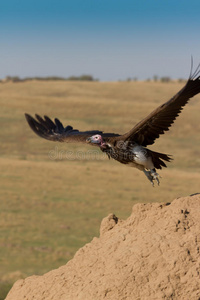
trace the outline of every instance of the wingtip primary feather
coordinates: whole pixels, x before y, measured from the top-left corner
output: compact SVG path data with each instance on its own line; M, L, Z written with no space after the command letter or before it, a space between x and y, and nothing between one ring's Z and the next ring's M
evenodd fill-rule
M24 113L26 120L28 121L31 117L28 113Z
M26 120L31 128L33 127L33 125L34 121L35 121L33 117L27 113L25 113L25 116Z
M197 81L200 77L200 63L199 63L193 73L193 57L191 57L191 66L190 75L188 80L196 80L197 78Z

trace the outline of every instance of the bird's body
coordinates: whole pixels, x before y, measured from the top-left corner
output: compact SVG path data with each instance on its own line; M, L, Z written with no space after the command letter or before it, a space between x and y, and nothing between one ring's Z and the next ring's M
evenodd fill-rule
M155 169L162 169L162 167L167 167L163 160L168 161L172 160L168 155L152 151L151 150L136 143L128 141L122 142L124 141L118 141L114 146L110 143L106 143L106 145L100 146L100 149L110 157L121 163L131 167L134 167L144 172L144 173L153 185L153 180L156 180L159 185L159 177L160 177L157 173ZM91 142L91 138L90 137L87 142Z
M30 116L31 115L25 114L28 123L32 130L39 136L49 140L63 142L82 142L97 146L110 157L126 165L131 166L143 171L152 184L155 179L159 185L159 176L156 170L166 166L165 161L169 162L171 159L169 155L152 151L145 146L153 144L156 139L167 131L181 111L190 98L200 93L200 64L193 74L189 78L185 86L173 97L168 101L157 108L145 118L137 124L128 132L122 135L111 133L106 133L96 130L81 132L68 125L67 127L63 127L62 123L56 118L54 123L49 117L45 116L43 120L38 114L35 119Z

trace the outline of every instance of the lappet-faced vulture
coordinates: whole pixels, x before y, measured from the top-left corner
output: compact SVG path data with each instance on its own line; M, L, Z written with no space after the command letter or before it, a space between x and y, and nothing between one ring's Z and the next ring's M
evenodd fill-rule
M169 128L175 120L189 100L191 98L200 92L200 64L193 74L191 71L189 79L182 89L168 101L157 108L146 117L134 126L131 130L124 134L106 133L97 130L87 131L80 131L75 129L71 126L64 127L60 121L56 118L53 122L49 117L45 116L42 118L36 114L35 119L28 114L25 114L26 120L33 131L39 136L48 140L60 142L71 142L75 143L80 142L98 146L104 152L110 157L120 162L137 168L143 172L154 186L154 180L156 180L159 185L159 175L155 170L166 166L165 161L169 162L171 158L169 155L153 151L147 148L148 145L152 145L159 136L169 130Z

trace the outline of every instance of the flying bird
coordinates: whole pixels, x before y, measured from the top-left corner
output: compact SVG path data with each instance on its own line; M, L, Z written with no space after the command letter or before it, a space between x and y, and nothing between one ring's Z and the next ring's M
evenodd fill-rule
M165 133L174 122L176 118L180 113L183 108L191 98L200 92L200 63L194 73L191 72L188 80L184 87L175 95L171 99L160 106L153 111L145 118L135 125L131 130L124 134L106 133L98 130L86 131L80 131L69 125L65 127L63 125L56 117L54 123L47 115L43 118L36 114L35 119L28 114L25 114L26 120L33 131L39 136L45 139L53 141L72 143L76 143L79 142L97 146L111 158L116 160L123 164L131 166L143 171L146 176L154 187L154 180L159 184L159 179L160 177L156 170L166 166L165 162L170 162L172 158L170 155L153 151L145 147L154 144L155 141L160 135Z

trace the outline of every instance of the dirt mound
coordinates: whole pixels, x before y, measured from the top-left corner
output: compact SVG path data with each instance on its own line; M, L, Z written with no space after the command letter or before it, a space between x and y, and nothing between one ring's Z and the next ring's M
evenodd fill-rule
M100 232L100 238L94 238L91 243L87 244L77 252L74 258L65 265L42 276L32 276L16 282L5 300L19 300L24 299L33 300L90 300L111 299L119 300L172 299L191 300L200 299L200 194L188 197L176 199L171 203L163 204L158 203L148 204L134 204L131 216L125 221L119 220L115 215L111 214L102 221Z

